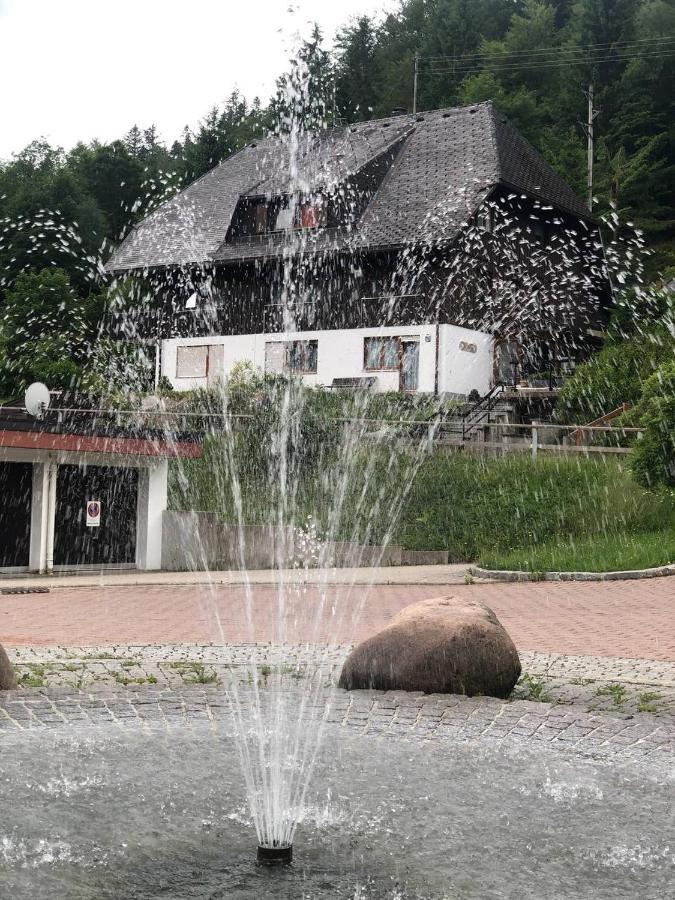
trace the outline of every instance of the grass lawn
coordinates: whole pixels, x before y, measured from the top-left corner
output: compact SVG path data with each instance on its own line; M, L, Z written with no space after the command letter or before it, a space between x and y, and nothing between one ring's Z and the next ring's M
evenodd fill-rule
M675 528L661 531L650 531L634 534L599 534L587 537L546 542L540 545L503 553L487 551L480 556L480 565L486 568L539 572L554 571L578 571L601 572L657 567L675 561Z

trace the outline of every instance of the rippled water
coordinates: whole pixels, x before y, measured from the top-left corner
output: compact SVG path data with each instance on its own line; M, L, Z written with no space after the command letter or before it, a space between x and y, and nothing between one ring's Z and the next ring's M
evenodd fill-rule
M674 825L664 766L583 758L522 742L487 747L480 743L430 744L360 735L330 726L296 841L294 866L278 870L255 865L255 834L236 752L226 726L176 724L168 728L104 727L28 732L3 738L3 813L0 828L0 896L19 900L149 900L153 898L364 898L438 900L445 898L642 898L667 898L674 872L675 846L668 840Z

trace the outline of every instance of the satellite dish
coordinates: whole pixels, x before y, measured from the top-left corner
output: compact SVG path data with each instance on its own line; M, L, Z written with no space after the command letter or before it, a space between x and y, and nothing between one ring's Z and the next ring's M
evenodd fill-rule
M39 382L35 382L26 389L24 402L26 411L31 415L37 418L41 418L49 407L50 403L50 392L46 385Z

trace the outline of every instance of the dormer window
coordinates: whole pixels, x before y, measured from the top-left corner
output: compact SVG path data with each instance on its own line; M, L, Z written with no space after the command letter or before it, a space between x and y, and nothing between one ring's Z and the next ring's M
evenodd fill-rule
M319 192L313 195L296 197L289 195L283 195L275 197L242 197L237 205L228 234L228 240L236 240L278 232L307 229L315 229L342 224L344 220L343 204L336 198L329 198Z
M292 229L294 225L295 214L296 210L295 205L291 202L291 198L285 197L278 200L272 207L275 208L274 227L270 230L279 231L287 231Z
M475 219L476 226L478 229L491 234L493 230L493 218L491 209L486 204L485 206L480 207L476 214Z
M266 201L259 201L254 206L252 220L252 234L264 234L268 229L268 205Z
M303 229L324 227L326 218L326 206L324 199L320 194L305 200L300 204L299 209L298 226Z
M269 209L270 205L268 199L264 197L256 197L252 198L242 198L239 202L235 211L230 228L231 235L236 238L247 237L264 234L269 231Z

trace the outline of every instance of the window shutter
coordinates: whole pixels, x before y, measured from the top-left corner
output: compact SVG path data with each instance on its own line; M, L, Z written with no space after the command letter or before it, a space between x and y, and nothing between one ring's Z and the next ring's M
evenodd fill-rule
M265 346L265 373L280 374L284 371L285 351L285 346L284 342L277 341L275 342L267 342Z
M180 346L177 348L176 371L176 377L181 378L201 378L206 377L207 373L208 346L204 345L196 346Z

